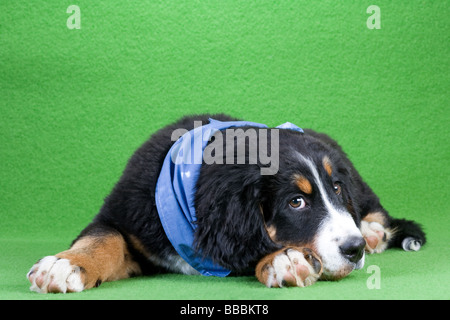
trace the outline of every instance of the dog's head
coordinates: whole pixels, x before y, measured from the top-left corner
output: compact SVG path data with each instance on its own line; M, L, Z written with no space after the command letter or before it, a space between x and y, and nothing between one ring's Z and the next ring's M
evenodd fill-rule
M284 140L289 141L289 145L283 143L281 147L286 157L280 157L280 169L277 175L267 178L264 193L268 196L262 207L263 214L267 209L269 215L266 218L266 227L272 240L283 244L300 245L310 247L321 257L324 269L324 278L339 279L349 274L352 270L361 268L364 263L364 252L365 242L359 229L360 223L360 216L355 210L354 184L348 162L342 158L342 154L311 137L292 137L286 136Z
M353 172L351 164L340 151L309 135L287 130L279 130L279 164L278 173L271 175L260 175L260 165L242 165L232 164L204 166L199 177L196 203L197 207L198 227L196 241L203 252L230 269L238 269L259 258L261 254L285 245L305 246L313 249L321 258L323 265L323 277L329 279L339 279L349 274L352 270L361 268L364 263L364 252L365 242L359 229L360 217L355 205L356 200Z

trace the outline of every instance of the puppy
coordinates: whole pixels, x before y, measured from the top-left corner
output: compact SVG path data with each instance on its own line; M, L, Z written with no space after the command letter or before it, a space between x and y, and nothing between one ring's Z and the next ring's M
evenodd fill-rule
M57 292L77 292L99 286L103 282L162 272L221 276L255 274L258 280L267 287L310 286L319 279L336 280L347 276L352 270L363 268L365 253L379 253L393 246L416 251L426 242L425 234L416 222L392 218L380 203L379 199L360 176L339 145L327 135L286 123L276 128L268 128L263 124L241 121L222 114L186 117L156 132L132 156L122 175L95 218L79 235L68 250L40 259L27 274L32 290L40 293Z

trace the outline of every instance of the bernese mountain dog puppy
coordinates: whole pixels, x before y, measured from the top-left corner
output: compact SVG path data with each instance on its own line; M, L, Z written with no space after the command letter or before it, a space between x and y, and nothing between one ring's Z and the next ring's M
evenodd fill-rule
M352 271L363 267L366 253L379 253L391 247L417 251L427 240L419 224L412 221L392 218L380 203L379 199L360 176L338 143L325 134L306 129L301 129L289 123L270 129L263 125L241 121L222 114L185 117L155 133L131 157L119 181L105 200L100 212L73 242L68 250L40 259L27 274L32 290L40 293L77 292L99 286L102 282L117 280L134 276L168 272L222 276L255 274L258 280L267 287L310 286L320 279L334 280L343 278Z

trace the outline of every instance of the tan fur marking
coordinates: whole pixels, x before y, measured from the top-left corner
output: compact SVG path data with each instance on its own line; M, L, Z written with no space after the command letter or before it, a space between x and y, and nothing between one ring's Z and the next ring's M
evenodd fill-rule
M257 265L255 270L255 274L257 278L261 283L266 284L270 273L269 267L276 256L285 250L286 249L282 249L271 254L267 255L260 260Z
M383 213L379 212L374 212L366 215L362 220L369 222L377 222L382 225L385 226L386 224L385 216Z
M264 219L264 214L263 209L261 204L259 204L259 207L260 211L263 221L265 229L272 241L276 242L276 228L273 226L271 226L267 227L267 226Z
M146 258L150 257L150 254L146 249L142 243L136 236L132 235L128 235L130 242L134 249L135 249Z
M330 158L329 160L328 156L325 156L323 159L323 166L326 171L327 172L330 177L332 174L333 169L332 168Z
M299 188L301 191L307 194L311 194L312 192L312 186L308 179L301 175L296 175L298 174L294 175L295 183Z
M272 241L276 242L276 233L277 231L275 227L273 226L268 226L270 227L266 227L266 230L268 234Z
M68 259L72 265L78 266L82 268L81 277L86 290L100 284L101 282L117 280L127 278L132 274L141 274L140 266L132 259L127 249L126 244L122 236L118 235L106 235L104 236L87 236L80 239L68 250L61 252L55 257Z

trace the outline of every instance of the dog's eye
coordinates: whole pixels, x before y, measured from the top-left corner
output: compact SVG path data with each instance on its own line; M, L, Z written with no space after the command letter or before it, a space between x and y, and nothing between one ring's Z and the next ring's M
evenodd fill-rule
M296 197L292 199L289 204L292 208L299 209L304 209L302 208L306 207L306 201L301 197Z
M335 182L334 185L334 190L337 195L340 195L342 190L341 184L339 182Z

